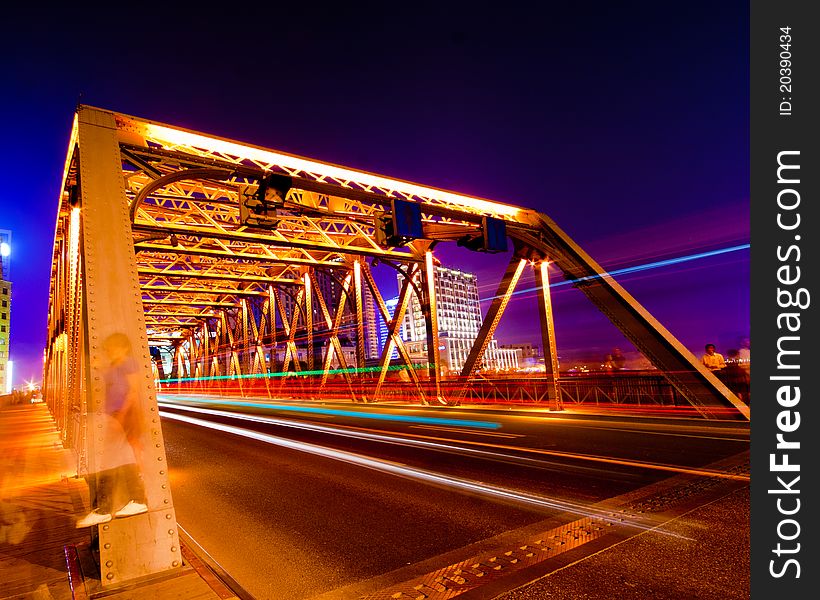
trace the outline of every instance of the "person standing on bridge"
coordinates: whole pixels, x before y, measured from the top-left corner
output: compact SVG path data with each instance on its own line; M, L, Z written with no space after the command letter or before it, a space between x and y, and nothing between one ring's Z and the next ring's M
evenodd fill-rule
M701 359L704 366L714 373L722 371L726 366L724 358L722 354L715 352L716 348L714 344L706 344L705 349L705 353Z
M623 353L621 349L616 347L612 351L611 357L612 367L612 371L621 371L625 368L626 362L626 358Z
M91 500L98 507L77 522L79 528L105 523L116 517L126 517L147 512L146 495L137 461L142 457L142 435L143 431L137 386L138 366L132 354L130 339L122 333L115 333L106 339L102 346L110 361L103 374L105 383L105 395L102 411L88 415L90 431L103 430L102 451L98 456L97 472L87 476Z

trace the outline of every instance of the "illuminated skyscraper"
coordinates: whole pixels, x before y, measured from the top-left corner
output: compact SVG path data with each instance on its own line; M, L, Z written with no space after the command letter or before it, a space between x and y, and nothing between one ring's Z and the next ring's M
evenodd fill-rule
M439 326L440 356L444 375L459 375L482 325L482 320L476 275L436 265L435 288L438 322ZM426 337L425 322L419 302L414 293L411 298L400 336L407 341L408 350L414 358L423 356L426 361ZM482 363L482 370L504 371L519 368L516 350L499 348L497 341L492 338L487 346ZM403 276L399 275L399 285Z
M379 330L375 299L369 287L365 285L362 290L362 303L363 325L365 356L365 361L376 361L379 357ZM316 270L314 277L315 284L327 304L333 305L337 304L339 296L342 292L342 282L347 272L342 269L335 271L331 269ZM349 363L353 363L355 359L355 350L357 331L354 300L352 294L347 300L345 312L340 324L339 337L343 347L347 349L345 353ZM295 295L295 290L293 294L283 293L280 296L283 306L287 315L292 316L296 306ZM314 295L312 305L312 316L314 324L324 323L324 317L317 299ZM300 359L304 359L307 351L300 348L299 353ZM328 344L326 339L323 344Z
M10 280L11 244L11 231L0 229L0 393L7 393L11 386L11 374L9 370L10 319L11 303L11 289L12 285Z
M376 319L378 326L378 343L379 355L380 357L387 341L388 327L386 323L381 319ZM398 296L385 301L385 304L391 317L394 315L398 300ZM395 347L390 358L394 358L398 357L398 352ZM398 332L400 336L404 333L401 327Z

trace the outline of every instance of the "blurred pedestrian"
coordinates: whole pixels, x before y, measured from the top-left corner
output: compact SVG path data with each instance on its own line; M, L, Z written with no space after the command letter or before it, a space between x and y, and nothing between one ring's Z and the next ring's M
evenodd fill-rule
M721 377L726 386L746 404L750 404L750 379L749 372L744 369L739 357L739 350L732 349L727 352L727 362L725 367L721 373Z
M741 341L740 347L738 351L738 359L741 366L748 373L750 373L750 342L749 338L743 338Z
M105 392L102 410L88 415L88 430L101 432L101 452L97 453L96 471L86 477L88 483L93 510L75 524L79 528L105 523L116 517L125 517L144 513L148 510L144 487L138 463L142 453L142 424L138 390L138 366L132 354L130 339L122 333L115 333L106 339L102 346L110 361L104 372Z
M626 362L626 358L623 354L620 348L615 347L612 352L612 363L614 371L619 371L624 369Z

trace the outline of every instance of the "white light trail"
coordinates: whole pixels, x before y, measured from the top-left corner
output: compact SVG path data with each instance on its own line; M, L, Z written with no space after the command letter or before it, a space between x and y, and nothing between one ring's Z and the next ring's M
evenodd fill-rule
M159 406L192 412L313 431L357 439L366 439L374 441L406 446L419 446L434 450L464 454L471 454L494 460L509 460L522 463L544 464L537 459L492 451L478 450L474 448L444 444L439 441L431 442L429 437L406 433L405 437L367 432L359 428L345 428L270 417L188 406L179 404L159 402ZM607 457L536 448L506 446L502 444L464 440L456 440L459 444L488 447L493 449L592 462L699 476L745 481L749 480L749 475L728 473L721 471ZM460 431L452 428L448 430L463 433L475 433L468 430Z
M337 450L309 443L292 440L272 435L183 415L161 412L161 417L240 436L270 444L335 460L408 479L416 480L435 485L522 504L534 507L562 511L620 525L646 530L654 529L654 525L647 525L632 521L620 516L614 511L608 511L574 503L522 492L425 470L382 459L373 458L347 451ZM664 532L663 534L689 540L685 536Z

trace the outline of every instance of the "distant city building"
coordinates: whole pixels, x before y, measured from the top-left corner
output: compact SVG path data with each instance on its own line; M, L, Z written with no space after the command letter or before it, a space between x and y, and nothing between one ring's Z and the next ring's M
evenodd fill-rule
M435 282L436 303L439 329L439 352L443 375L459 375L482 326L482 319L476 278L474 274L436 265ZM425 321L418 298L413 294L405 317L401 336L407 343L408 351L415 360L426 361L426 336ZM496 340L492 338L487 345L481 368L485 370L502 371L518 369L518 356L515 350L500 348ZM420 286L420 274L415 281ZM403 276L398 275L399 285Z
M12 382L11 364L9 360L11 301L11 291L12 285L10 279L11 247L11 232L7 230L0 230L0 393L10 393Z
M388 325L382 319L377 319L378 327L378 339L379 357L387 342ZM398 301L398 296L385 301L385 303L391 318L394 316ZM398 350L394 348L391 358L395 358L398 357ZM403 328L399 327L399 337L401 337L403 333Z
M520 350L521 359L537 359L541 357L540 349L539 346L531 343L523 343L519 344L503 344L499 347L506 349Z
M377 309L374 297L369 287L364 284L362 292L362 305L365 357L367 361L377 360L380 355L378 318L376 313ZM355 310L355 301L352 293L346 302L345 314L339 326L339 338L344 348L345 357L349 366L355 366L355 352L357 332ZM337 304L342 288L342 282L345 275L344 271L324 270L316 270L314 274L315 285L330 309ZM295 296L287 293L280 293L280 299L287 315L292 316L295 309ZM314 294L313 300L312 313L314 323L324 323L324 315ZM299 348L299 360L306 360L306 349Z

